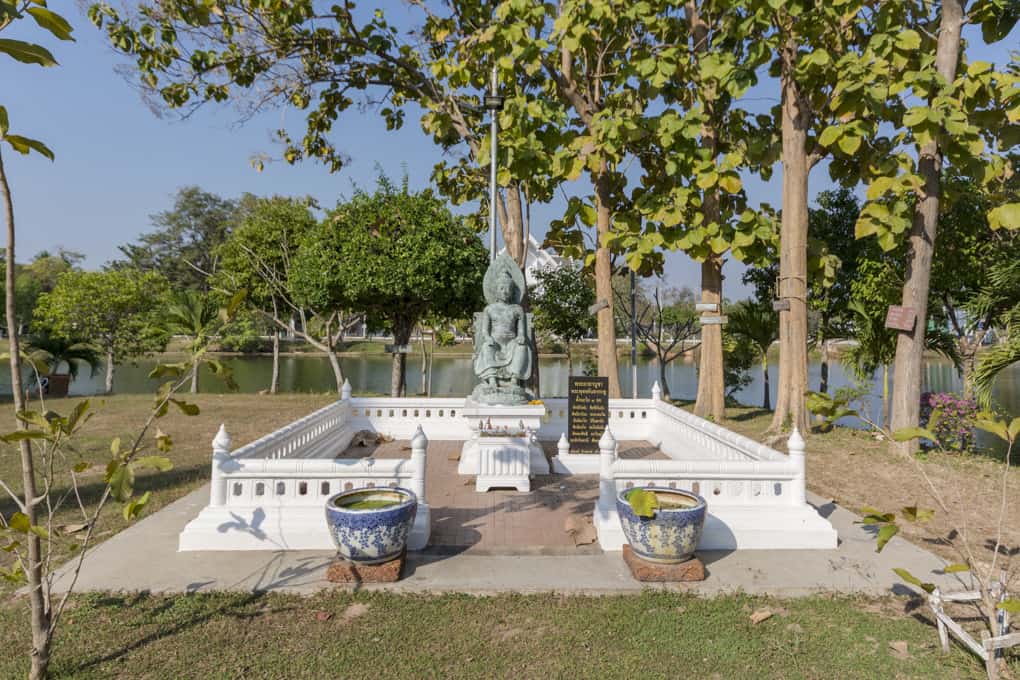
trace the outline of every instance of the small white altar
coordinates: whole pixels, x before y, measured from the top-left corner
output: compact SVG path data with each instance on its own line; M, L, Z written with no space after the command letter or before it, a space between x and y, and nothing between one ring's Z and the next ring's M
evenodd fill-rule
M514 488L519 492L530 492L531 458L529 450L532 443L533 434L525 432L518 435L508 435L482 434L477 443L478 468L476 472L475 491L486 492L495 488Z
M482 439L494 435L513 433L519 435L520 444L527 452L530 475L544 475L550 473L550 466L538 441L537 435L546 416L546 408L544 404L526 404L510 406L479 405L468 396L461 411L467 424L470 435L463 445L458 466L458 474L472 476L480 474L480 444Z

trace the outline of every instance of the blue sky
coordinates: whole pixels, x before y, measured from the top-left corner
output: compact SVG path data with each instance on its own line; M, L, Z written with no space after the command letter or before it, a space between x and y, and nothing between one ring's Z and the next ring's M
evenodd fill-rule
M336 128L335 143L352 161L337 175L310 161L293 167L282 163L268 164L260 174L248 161L259 152L279 155L270 131L282 127L303 130L303 114L287 107L267 112L239 126L239 112L227 106L207 107L188 120L156 117L114 66L124 62L107 46L104 36L90 25L82 14L68 8L66 15L75 27L76 43L47 42L61 66L47 69L0 60L2 100L10 115L12 132L44 140L57 155L54 164L36 155L24 157L4 148L5 164L12 187L18 226L18 259L23 262L41 250L60 246L86 254L86 268L96 268L118 255L117 247L150 229L149 215L170 207L177 188L191 184L230 198L247 191L260 195L313 195L324 206L331 206L355 184L372 186L379 165L391 177L400 177L406 167L413 188L426 186L439 152L410 115L402 131L389 132L376 114L351 111ZM699 266L681 253L667 255L667 281L698 289ZM752 178L746 182L752 199L780 207L781 172L776 172L768 184ZM1020 29L995 46L974 45L970 58L1002 62L1008 59L1008 46L1019 43ZM561 202L532 208L533 228L540 237L562 208ZM748 290L740 284L741 266L731 262L726 268L725 294L732 298L746 297ZM829 188L828 174L821 166L812 174L812 193ZM13 34L9 37L38 38L37 30L30 36Z

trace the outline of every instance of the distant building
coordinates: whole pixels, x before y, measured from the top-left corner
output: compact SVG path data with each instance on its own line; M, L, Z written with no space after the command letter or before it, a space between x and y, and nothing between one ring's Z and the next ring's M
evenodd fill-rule
M537 281L537 272L549 267L561 267L565 262L564 258L557 255L546 249L542 249L539 242L533 236L529 234L527 254L525 264L525 276L526 284L530 287L536 285ZM507 252L505 246L499 253Z

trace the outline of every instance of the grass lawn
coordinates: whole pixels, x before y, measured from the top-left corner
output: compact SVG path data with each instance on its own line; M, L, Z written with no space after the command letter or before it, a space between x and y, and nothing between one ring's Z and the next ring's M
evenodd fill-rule
M938 652L934 630L902 613L902 601L814 598L783 601L737 596L701 599L692 596L649 591L641 595L605 597L512 596L493 597L326 593L309 597L273 595L195 595L168 597L91 594L79 596L58 641L53 665L54 677L101 678L427 678L690 677L697 678L983 678L983 666L956 647L947 657ZM10 604L0 607L0 633L10 650L28 648L19 610ZM23 656L9 653L0 658L0 677L24 676L27 667ZM765 608L774 616L754 625L750 614Z
M164 473L139 472L135 486L137 495L152 490L152 496L145 513L154 512L205 483L210 477L211 442L220 424L225 422L236 448L274 430L335 400L336 394L290 394L271 396L224 394L181 395L200 407L200 415L189 417L172 408L157 425L173 438L173 448L168 455L174 463L174 469ZM103 478L112 438L118 436L126 443L137 433L148 414L153 400L144 394L91 398L94 416L83 428L81 438L73 443L81 459L93 463L92 467L80 476L82 498L87 504L96 503L104 486ZM19 492L22 488L19 458L16 445L0 444L0 478ZM111 503L98 522L96 536L100 541L127 526L117 503ZM57 514L53 526L82 522L82 516L72 502ZM45 408L64 415L68 414L80 398L46 400ZM6 419L0 431L14 430L13 406L9 403L2 408ZM9 516L17 509L5 494L0 494L0 513ZM66 473L57 476L59 496L68 478ZM11 554L0 552L0 564L10 564ZM147 443L150 453L156 453L152 436ZM0 582L0 593L8 586ZM40 408L37 402L32 404L33 409ZM65 556L68 550L57 548Z
M924 610L903 599L808 598L785 601L737 596L706 599L663 593L601 598L537 596L409 596L333 593L304 598L279 595L200 595L161 597L84 594L77 596L58 640L54 668L57 677L371 677L607 677L679 674L696 677L857 678L982 677L982 665L958 648L945 658L937 652L937 637ZM159 425L174 438L171 473L139 475L137 491L153 490L148 514L202 485L209 476L210 442L220 422L226 423L237 447L334 400L335 395L227 395L190 396L202 413L188 418L173 410ZM868 504L890 509L915 503L930 506L912 462L892 456L885 444L861 432L839 429L827 434L808 436L808 478L811 489L856 510ZM999 482L994 463L977 456L934 456L924 463L931 476L955 491L976 533L990 530L993 518L984 516ZM104 462L112 436L128 437L143 422L150 399L135 395L92 399L97 412L77 444L84 460ZM9 588L0 603L0 631L14 651L0 657L0 678L25 674L25 600L11 597ZM758 409L731 409L727 426L760 440L770 417ZM100 541L126 526L116 506L99 523ZM11 447L0 459L0 477L17 484L18 462ZM101 487L101 467L86 474L86 497L93 500ZM1020 517L1014 507L1006 526L1011 541L1020 538ZM48 408L65 414L78 399L47 401ZM769 608L775 615L760 624L750 623L751 612ZM921 535L907 533L909 539L951 557L945 545L923 543ZM70 510L57 517L57 524L81 521ZM906 655L889 645L906 641ZM1016 470L1008 483L1020 493ZM8 515L14 507L4 500L0 510ZM946 530L938 515L932 526Z
M910 459L893 453L888 444L863 431L838 426L828 433L812 433L807 436L807 481L809 489L855 512L870 506L886 512L898 512L905 506L935 507L930 491L917 469L920 464L946 501L959 526L969 534L978 559L991 559L996 532L1003 479L1001 462L987 456L976 454L931 453L924 458ZM952 526L946 513L937 512L933 520L921 525L902 522L901 535L953 562L960 561L958 553L943 539L949 536ZM1020 467L1013 466L1006 479L1010 501L1003 526L1004 544L1009 548L1020 549ZM727 427L757 440L765 440L764 433L771 421L771 413L753 408L728 409ZM777 447L785 450L785 442Z

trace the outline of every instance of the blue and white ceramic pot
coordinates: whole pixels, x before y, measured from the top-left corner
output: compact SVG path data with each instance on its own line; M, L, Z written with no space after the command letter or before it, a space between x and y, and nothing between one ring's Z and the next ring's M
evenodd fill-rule
M694 554L703 530L707 507L706 501L700 496L691 492L675 489L648 486L639 488L656 494L660 506L653 517L648 518L637 515L631 507L626 496L637 489L626 489L617 496L617 508L623 530L635 554L645 560L660 563L678 563L690 559Z
M417 512L417 497L412 491L398 487L355 489L341 492L326 500L325 514L329 532L342 558L361 564L378 564L397 558L404 550Z

